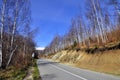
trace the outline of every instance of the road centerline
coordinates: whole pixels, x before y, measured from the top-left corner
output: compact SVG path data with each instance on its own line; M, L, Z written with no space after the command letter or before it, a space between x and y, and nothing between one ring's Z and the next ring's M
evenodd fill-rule
M50 64L52 66L56 68L69 74L73 76L83 80L87 80L87 79L80 76L72 73L66 70L54 65Z

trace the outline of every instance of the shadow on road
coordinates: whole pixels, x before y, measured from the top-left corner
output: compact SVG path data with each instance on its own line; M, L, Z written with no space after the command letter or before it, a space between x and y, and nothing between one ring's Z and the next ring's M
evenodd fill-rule
M43 61L38 61L37 64L41 66L44 66L50 64L57 64L57 62L53 62Z
M57 64L57 62L43 61L45 60L38 60L37 63L38 66L43 66L44 67L50 64ZM42 75L41 76L42 79L40 79L43 80L43 79L46 80L54 80L52 79L57 77L56 74L44 74Z
M54 74L48 74L44 75L40 75L42 76L42 79L47 80L54 80L52 79L56 77L56 75Z

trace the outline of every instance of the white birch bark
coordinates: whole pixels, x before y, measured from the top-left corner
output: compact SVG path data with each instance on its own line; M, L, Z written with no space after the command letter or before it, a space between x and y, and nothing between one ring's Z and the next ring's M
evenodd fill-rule
M102 41L103 43L104 41L102 30L99 20L98 16L97 15L97 10L95 5L94 0L90 0L92 1L93 8L95 12L95 16L97 21L98 29L99 27L100 34Z
M9 59L7 63L7 66L5 67L8 67L11 61L13 55L17 47L17 45L13 51L13 46L14 38L16 27L17 22L18 10L18 0L17 0L15 6L16 10L15 8L15 13L14 20L12 33L11 40L10 51L10 55Z
M0 43L0 67L2 67L2 53L3 55L2 51L3 39L3 34L4 22L4 18L5 8L6 0L4 0L2 6L2 12L1 23L0 34L1 32L0 38L1 36Z

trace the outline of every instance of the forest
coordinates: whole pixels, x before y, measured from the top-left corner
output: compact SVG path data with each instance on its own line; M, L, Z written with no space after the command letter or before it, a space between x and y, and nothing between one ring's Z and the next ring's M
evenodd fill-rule
M32 54L35 49L35 44L32 38L33 38L33 31L30 26L31 22L31 12L30 8L31 4L30 5L30 0L0 0L0 68L5 69L11 66L13 66L17 68L18 69L24 68L29 65L31 64L32 60Z
M84 50L88 52L93 53L96 49L100 51L110 50L112 49L116 49L120 48L120 36L119 38L120 30L120 1L118 0L85 0L84 5L84 7L80 8L80 14L76 17L75 17L71 20L71 24L70 28L66 34L62 36L58 34L56 35L52 41L46 48L44 51L46 54L55 53L65 49L69 49Z

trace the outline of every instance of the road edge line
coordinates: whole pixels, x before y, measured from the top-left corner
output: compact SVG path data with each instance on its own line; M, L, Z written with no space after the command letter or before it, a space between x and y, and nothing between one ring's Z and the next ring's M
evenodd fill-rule
M87 79L80 76L72 73L66 70L54 65L50 64L52 66L58 69L63 71L76 77L84 80L88 80Z

